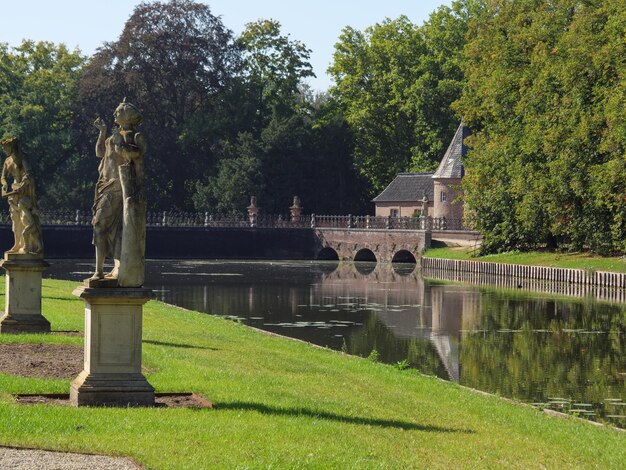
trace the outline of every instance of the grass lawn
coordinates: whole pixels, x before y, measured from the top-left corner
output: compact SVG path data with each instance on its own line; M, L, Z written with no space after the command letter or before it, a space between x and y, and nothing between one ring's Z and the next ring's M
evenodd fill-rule
M468 247L446 247L444 248L431 248L424 253L424 257L437 258L471 260L501 263L547 266L567 268L575 268L596 271L605 271L626 272L626 257L602 257L593 255L589 253L562 253L540 252L512 252L476 257L472 257L472 249Z
M197 392L214 403L215 409L115 409L15 405L11 393L68 393L70 380L37 380L0 374L0 445L131 456L150 469L232 468L541 468L623 468L626 457L626 433L569 418L555 418L533 409L471 391L431 377L266 334L228 320L175 308L153 301L145 305L143 359L148 379L158 392ZM83 302L70 295L75 284L64 281L43 280L43 310L55 330L83 329ZM0 342L51 342L81 344L83 338L52 335L0 335Z

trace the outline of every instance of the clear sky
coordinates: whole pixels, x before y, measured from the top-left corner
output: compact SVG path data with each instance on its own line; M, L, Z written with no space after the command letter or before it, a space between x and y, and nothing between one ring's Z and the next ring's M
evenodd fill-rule
M281 23L283 33L303 42L311 51L311 62L318 78L308 80L312 87L319 90L326 90L332 84L325 71L332 60L333 48L343 27L348 25L361 30L386 18L396 18L403 13L413 22L420 25L431 12L441 5L450 5L451 0L218 0L206 0L213 14L222 17L223 23L238 35L246 23L263 18L273 18ZM126 21L140 0L1 0L2 25L0 32L0 41L16 47L23 39L46 40L65 44L72 49L77 47L85 54L91 55L103 42L117 40Z

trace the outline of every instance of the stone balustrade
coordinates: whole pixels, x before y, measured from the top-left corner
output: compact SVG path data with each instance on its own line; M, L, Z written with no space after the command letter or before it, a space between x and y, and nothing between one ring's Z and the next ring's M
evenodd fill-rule
M160 211L147 213L147 225L154 227L203 227L236 228L254 227L263 228L328 228L382 230L463 230L462 221L458 219L435 218L429 217L403 217L340 215L315 215L271 214L255 213L252 217L248 214L216 214L205 212ZM39 214L42 225L91 225L92 211L48 211L40 210ZM8 214L0 214L0 224L11 224Z

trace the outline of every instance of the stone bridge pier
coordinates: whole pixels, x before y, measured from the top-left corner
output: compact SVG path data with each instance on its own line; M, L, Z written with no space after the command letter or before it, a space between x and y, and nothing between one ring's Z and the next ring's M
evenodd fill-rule
M315 228L315 234L317 245L315 255L316 259L338 259L344 261L376 261L385 263L398 262L415 262L420 259L424 250L430 246L431 240L431 232L424 230L345 229L331 228Z

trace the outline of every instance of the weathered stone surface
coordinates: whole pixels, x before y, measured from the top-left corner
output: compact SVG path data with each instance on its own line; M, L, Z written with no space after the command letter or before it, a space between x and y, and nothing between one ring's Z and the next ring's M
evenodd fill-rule
M16 137L11 137L1 141L2 148L7 157L4 162L0 179L2 186L2 197L6 197L9 205L15 243L7 252L23 254L43 254L42 234L34 182L29 163L21 151Z
M348 230L323 228L314 230L319 241L318 252L325 248L331 248L337 252L340 260L352 261L359 251L366 249L371 251L378 262L391 262L394 256L400 251L407 251L419 260L424 249L430 246L431 233L427 231L406 230L366 230L352 229Z
M84 369L72 383L70 389L70 399L75 406L149 406L154 405L154 390L142 374L141 365L142 307L152 296L152 290L140 288L92 288L81 286L74 290L73 294L85 300L85 336Z
M137 287L143 285L146 223L146 205L144 185L143 157L147 148L146 138L137 129L142 120L142 115L135 106L124 101L115 109L114 116L116 126L112 131L111 136L107 137L107 126L101 118L97 118L93 125L100 131L96 146L96 155L102 159L99 168L99 175L93 209L94 244L96 252L96 268L92 279L104 279L103 265L106 258L113 258L115 268L105 277L117 280L117 285L125 287Z
M50 332L50 323L41 313L41 285L42 273L49 265L40 254L12 253L6 252L4 260L0 261L0 266L7 271L6 281L5 309L0 319L0 333L45 333Z

